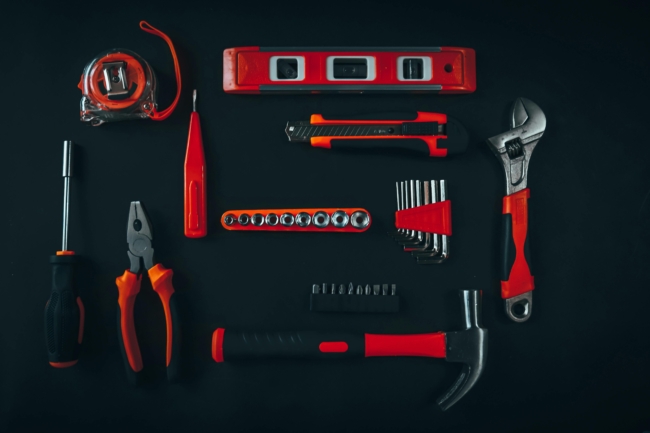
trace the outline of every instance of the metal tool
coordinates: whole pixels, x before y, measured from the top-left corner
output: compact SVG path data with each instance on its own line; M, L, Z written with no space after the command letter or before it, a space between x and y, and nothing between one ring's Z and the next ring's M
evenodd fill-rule
M207 205L206 182L206 168L200 121L199 115L196 108L197 91L193 90L193 110L191 115L184 167L184 233L186 237L193 238L199 238L207 235Z
M415 258L418 264L439 264L445 262L449 256L449 236L451 232L451 203L448 199L447 184L446 180L416 181L396 182L397 202L396 224L397 230L389 234L399 243L404 246L404 250L411 253Z
M467 132L460 123L444 114L423 112L406 112L356 116L330 116L318 114L312 115L309 121L291 121L286 124L285 132L290 142L309 142L313 147L341 149L362 149L377 148L382 149L391 148L419 152L432 157L441 157L462 153L466 150L469 140Z
M222 216L222 226L229 230L266 231L284 231L303 232L307 231L334 232L363 232L369 229L371 222L371 217L367 210L360 208L325 208L323 209L285 209L263 210L233 210L225 212Z
M74 145L72 141L64 141L63 152L63 171L64 185L62 249L49 258L52 266L52 283L50 295L45 307L44 317L45 321L45 340L50 365L57 368L65 368L75 365L78 360L80 346L82 342L84 325L84 306L78 293L74 270L79 263L74 251L68 250L68 239L70 188L70 178L72 174L73 153Z
M141 269L142 261L149 276L153 290L157 292L163 305L166 323L166 358L167 376L169 381L175 381L179 376L180 332L175 292L172 283L173 271L155 263L154 256L152 227L147 214L141 202L135 201L130 203L127 231L128 254L130 262L130 268L125 271L123 275L116 279L116 284L119 292L118 305L118 333L123 354L128 380L136 386L140 381L143 365L135 327L133 310L136 297L139 292L142 278Z
M340 284L337 293L329 293L327 284L323 284L322 288L317 284L312 285L312 291L310 299L310 310L317 312L345 312L368 313L393 313L399 311L399 297L396 293L397 288L396 284L391 284L392 290L389 291L389 284L381 284L381 290L373 294L382 296L357 296L364 295L364 290L362 285L358 285L355 292L353 283L349 283L346 290L344 284ZM370 291L366 294L371 295Z
M545 131L547 118L537 104L525 98L519 98L515 101L510 118L510 130L487 140L487 144L503 165L506 179L506 195L503 199L503 213L502 217L503 233L501 248L501 295L505 302L505 312L511 320L520 323L529 319L532 312L532 291L534 287L534 278L531 271L528 232L528 201L530 194L527 184L528 166L532 153Z
M219 328L213 333L212 346L212 358L217 362L272 358L329 359L358 358L380 356L417 356L443 358L450 362L463 363L462 370L456 381L437 401L442 410L446 410L459 401L477 382L484 370L487 356L487 344L488 330L482 327L481 318L481 293L477 290L462 290L460 293L463 329L455 332L438 332L426 334L398 335L357 334L337 332L245 332L232 331ZM360 299L357 295L349 299ZM391 299L387 296L378 298Z

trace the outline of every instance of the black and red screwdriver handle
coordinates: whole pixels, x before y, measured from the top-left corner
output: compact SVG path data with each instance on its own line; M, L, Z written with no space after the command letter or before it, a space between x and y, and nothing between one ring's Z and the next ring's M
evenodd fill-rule
M74 268L77 262L77 258L72 251L61 251L49 258L52 266L52 286L50 296L45 307L45 337L49 363L55 368L65 368L77 364L80 346L82 342L84 325L84 306L77 292Z
M136 333L133 311L136 297L140 290L142 276L126 270L122 276L116 279L119 294L117 316L119 339L128 379L132 384L136 385L140 384L143 367L143 363ZM157 292L163 305L166 323L166 363L168 380L173 383L178 377L180 369L180 333L178 309L172 283L173 270L164 268L161 264L155 264L148 272L153 289Z
M339 116L323 114L316 114L311 116L310 123L315 126L340 125L361 126L400 124L403 132L399 135L384 134L380 136L352 136L312 137L311 142L312 146L336 149L403 149L412 151L433 157L443 157L465 152L469 142L469 137L467 131L461 123L445 114L425 112L396 112L392 113L370 114L354 116ZM444 133L440 134L438 130L439 125L444 125Z
M503 213L502 217L503 237L501 247L501 289L503 299L509 299L534 290L534 279L531 269L530 253L528 231L528 200L530 196L530 190L526 188L503 198Z
M446 358L446 334L442 332L423 334L400 335L356 334L337 332L251 332L227 331L223 328L219 328L213 332L212 355L215 362L276 358L328 359L370 357L379 356L411 356L441 358Z

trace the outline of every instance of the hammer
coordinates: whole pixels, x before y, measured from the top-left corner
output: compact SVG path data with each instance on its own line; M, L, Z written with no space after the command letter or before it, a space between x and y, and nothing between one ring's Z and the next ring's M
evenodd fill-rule
M399 335L357 334L337 332L248 332L228 331L220 327L213 332L212 355L216 362L277 358L322 359L338 359L360 357L389 356L414 356L444 358L448 361L463 364L461 373L453 385L436 401L442 410L447 410L465 395L476 383L483 372L487 355L487 330L481 326L481 292L477 290L460 290L461 306L464 330L452 332L438 332L423 334Z

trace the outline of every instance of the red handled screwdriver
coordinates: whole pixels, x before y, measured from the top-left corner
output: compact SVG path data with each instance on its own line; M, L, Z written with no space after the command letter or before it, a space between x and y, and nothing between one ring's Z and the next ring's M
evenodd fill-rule
M73 251L67 249L69 211L69 201L70 179L72 172L73 141L64 141L63 173L64 181L64 197L62 250L49 258L52 265L52 282L51 293L45 307L45 338L49 361L52 366L58 368L64 368L69 367L77 363L83 335L84 317L84 306L77 293L75 278L75 266L78 260Z
M206 184L206 173L205 160L199 115L196 109L196 103L197 93L195 89L193 92L193 110L191 116L184 170L184 233L186 237L193 238L198 238L207 236Z

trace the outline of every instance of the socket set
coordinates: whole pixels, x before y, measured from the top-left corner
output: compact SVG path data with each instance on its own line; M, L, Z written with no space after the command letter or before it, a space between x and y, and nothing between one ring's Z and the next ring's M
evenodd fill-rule
M265 231L278 231L311 232L315 231L330 232L364 232L371 226L371 216L367 210L360 208L323 208L321 209L283 209L261 210L233 210L225 212L221 217L222 226L228 230Z
M411 180L402 182L396 182L397 200L397 209L395 223L397 230L391 234L399 244L403 246L404 251L409 252L415 257L418 264L438 264L443 263L449 258L449 237L451 233L451 202L448 198L447 180L433 180L427 181Z
M355 288L351 282L347 287L343 284L338 285L334 284L329 285L325 283L321 286L317 284L313 284L310 302L310 310L317 312L346 312L369 313L393 313L399 311L399 297L396 293L397 288L395 284L373 284L375 285L366 284L365 286L359 285Z

